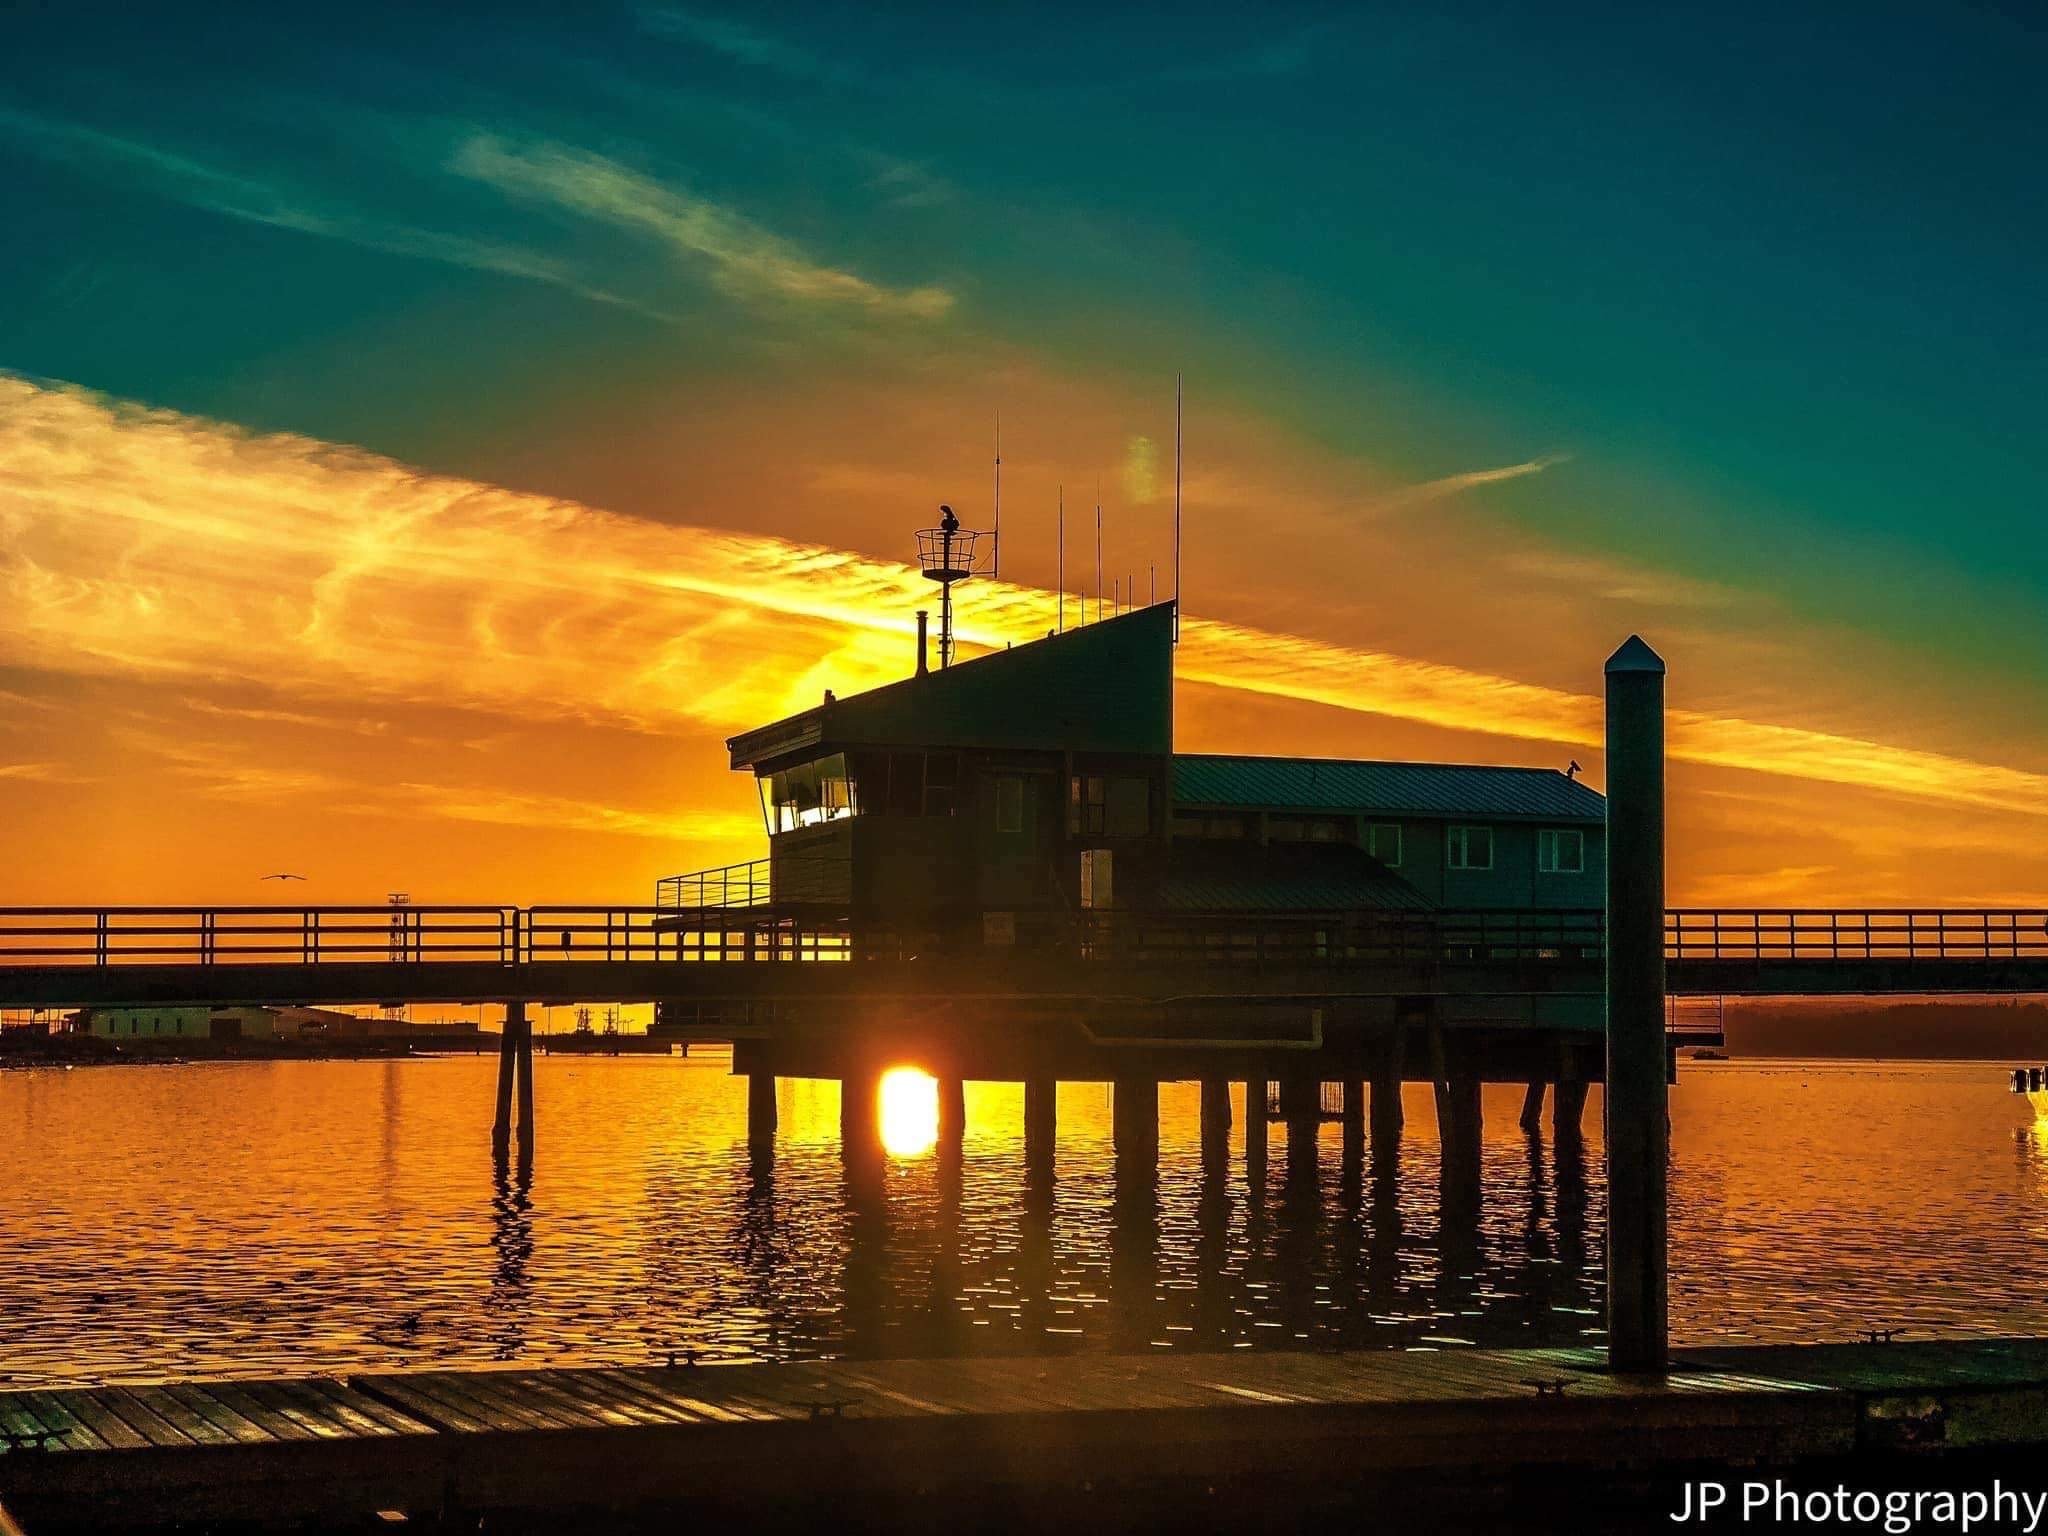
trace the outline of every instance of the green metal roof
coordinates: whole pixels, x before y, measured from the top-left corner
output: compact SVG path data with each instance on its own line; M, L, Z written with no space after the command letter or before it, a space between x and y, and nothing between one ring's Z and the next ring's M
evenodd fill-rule
M1427 910L1431 904L1422 894L1363 851L1351 845L1299 843L1269 845L1176 839L1162 887L1163 904L1170 909L1190 911L1269 911Z
M1401 762L1184 754L1174 758L1173 782L1176 807L1331 812L1443 818L1469 816L1508 819L1600 823L1605 819L1605 798L1562 772L1551 769Z
M1171 751L1172 604L1167 602L987 655L830 703L729 739L732 767L739 769L797 752L860 745L1031 749L1164 755Z

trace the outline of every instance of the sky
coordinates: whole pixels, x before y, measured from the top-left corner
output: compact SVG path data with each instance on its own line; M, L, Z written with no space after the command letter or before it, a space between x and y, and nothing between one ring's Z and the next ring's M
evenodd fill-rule
M2048 198L2038 161L2048 26L2032 6L1426 7L709 9L652 3L432 13L413 7L10 7L0 68L0 901L261 901L264 872L304 871L306 900L647 901L657 876L757 855L764 845L749 781L725 768L725 736L908 672L919 588L911 536L946 501L986 528L1001 424L1004 578L960 589L969 650L1042 634L1057 604L1057 504L1068 508L1067 588L1092 593L1094 506L1103 509L1106 578L1169 593L1175 374L1187 391L1179 747L1600 768L1600 662L1639 630L1671 664L1671 898L1684 904L2048 904L2048 299L2039 280Z

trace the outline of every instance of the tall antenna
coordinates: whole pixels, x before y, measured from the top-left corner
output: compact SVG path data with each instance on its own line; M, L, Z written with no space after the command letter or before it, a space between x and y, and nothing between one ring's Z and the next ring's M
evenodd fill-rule
M1180 633L1181 613L1182 486L1183 431L1182 426L1182 374L1176 372L1176 437L1174 479L1173 595L1175 606L1173 621L1173 642L1177 645Z
M1100 482L1098 474L1097 483L1097 494L1095 506L1095 569L1097 590L1095 596L1095 620L1100 623L1102 616L1103 590L1102 557L1102 516L1100 498Z
M1058 597L1057 631L1063 634L1065 597L1064 576L1064 513L1063 482L1058 487L1058 573L1057 577Z
M1148 565L1149 579L1149 587L1148 606L1156 605L1157 599L1156 564Z
M1000 447L1000 411L996 413L995 426L994 486L993 497L993 548L991 577L1000 578L1000 542L1001 473L1002 461Z

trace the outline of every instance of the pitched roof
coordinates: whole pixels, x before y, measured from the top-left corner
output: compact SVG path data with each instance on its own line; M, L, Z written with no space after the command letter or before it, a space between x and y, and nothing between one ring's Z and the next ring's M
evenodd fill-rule
M1167 601L1053 637L1012 647L826 704L728 739L732 768L739 769L808 748L856 745L1037 749L1164 755L1171 751L1172 605Z
M1248 842L1221 842L1176 839L1160 892L1168 909L1191 911L1289 911L1416 910L1431 906L1423 895L1362 850L1347 844L1288 843L1263 846Z
M1184 754L1174 757L1174 799L1178 806L1390 814L1424 817L1483 816L1492 818L1595 823L1605 821L1605 797L1561 772L1551 769L1401 762Z

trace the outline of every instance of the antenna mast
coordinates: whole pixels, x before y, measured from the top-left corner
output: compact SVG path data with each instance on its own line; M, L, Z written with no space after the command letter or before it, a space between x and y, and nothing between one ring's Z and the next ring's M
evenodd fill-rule
M1057 577L1058 597L1057 631L1063 634L1065 593L1064 584L1064 491L1063 483L1058 486L1058 573Z
M1001 473L1002 461L1000 447L1000 411L996 413L995 430L994 482L993 501L993 548L991 577L1000 579L1000 539Z
M1095 610L1095 620L1100 623L1102 616L1103 588L1102 563L1102 516L1100 498L1099 475L1095 508L1095 572L1097 579L1097 586Z
M951 586L972 576L976 543L980 536L976 531L963 529L952 507L941 505L941 523L935 528L919 530L917 536L923 575L941 585L941 610L939 644L939 664L942 670L950 665L955 649Z
M1180 633L1181 609L1182 483L1182 374L1176 373L1176 441L1174 478L1173 597L1175 605L1173 620L1173 642L1177 645Z

